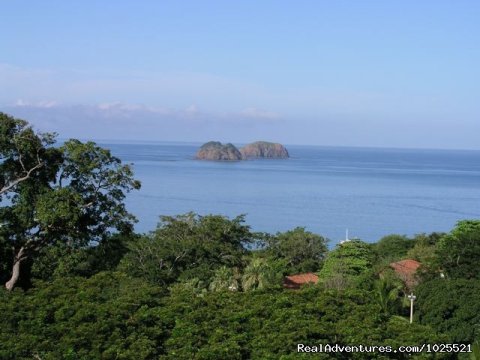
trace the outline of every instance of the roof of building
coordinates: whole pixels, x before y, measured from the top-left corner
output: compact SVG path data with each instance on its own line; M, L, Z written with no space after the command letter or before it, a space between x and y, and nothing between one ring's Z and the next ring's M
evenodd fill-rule
M283 284L284 288L293 289L299 289L302 285L310 283L316 284L318 281L318 277L316 274L312 273L306 273L302 274L298 274L287 276L284 279L284 280Z
M407 259L391 263L390 266L401 278L405 282L408 287L415 285L416 281L415 276L416 270L420 267L421 263L415 260L411 259Z
M406 274L412 274L416 272L416 270L420 267L421 263L415 260L411 259L407 259L391 263L390 266L391 267L397 272L403 273Z

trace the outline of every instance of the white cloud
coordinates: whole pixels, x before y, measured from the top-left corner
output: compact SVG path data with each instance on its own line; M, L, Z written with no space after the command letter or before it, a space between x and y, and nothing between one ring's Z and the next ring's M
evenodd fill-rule
M57 106L60 104L56 101L44 101L32 102L26 101L22 99L19 99L14 102L13 106L16 107L22 107L43 108L52 108Z
M89 71L37 69L24 68L0 63L0 110L28 120L42 131L55 131L67 137L197 141L213 139L242 142L265 137L283 143L308 143L352 145L478 148L478 104L464 107L462 102L443 97L420 93L404 94L400 91L368 91L364 89L312 87L291 88L251 82L208 74L190 73L130 72L121 74L104 71Z
M264 110L253 107L248 107L250 108L246 108L238 113L242 116L248 117L249 118L265 120L276 120L280 118L279 114L278 114L274 112Z
M193 104L212 111L227 112L259 102L265 106L270 107L266 102L271 94L267 89L255 83L236 78L230 78L213 74L186 72L151 72L129 71L120 74L105 70L80 71L71 69L46 69L26 68L0 63L0 104L10 104L19 98L31 105L37 104L47 96L63 104L101 104L107 107L117 107L121 104L147 104L156 111L161 111L157 107L166 105L178 109L186 108Z
M167 117L174 119L198 120L203 119L210 121L229 122L248 122L254 120L264 120L273 121L281 119L280 115L274 112L251 107L235 112L216 112L202 111L195 103L183 109L175 109L164 107L156 107L139 104L133 104L118 102L101 103L94 105L66 105L56 101L41 101L31 102L21 99L17 99L14 103L6 108L22 108L27 111L33 113L36 111L51 109L53 114L55 112L63 112L75 109L78 115L84 115L95 116L101 118L108 118L116 116L120 118L130 118L142 116L157 116L158 118Z
M247 134L260 124L265 123L266 128L280 117L275 113L250 107L236 112L214 112L201 110L198 106L194 104L182 109L176 109L118 102L101 103L93 105L68 105L53 101L42 101L30 102L20 99L1 110L29 121L37 128L42 131L54 131L65 137L75 137L97 139L144 139L200 141L211 139L224 138L229 141L243 141L243 137L239 137L242 133Z

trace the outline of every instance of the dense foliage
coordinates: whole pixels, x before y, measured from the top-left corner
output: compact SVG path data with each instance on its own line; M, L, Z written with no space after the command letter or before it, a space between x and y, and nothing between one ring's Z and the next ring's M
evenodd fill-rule
M34 288L24 293L16 290L11 293L1 292L1 326L0 359L31 359L36 357L43 359L97 359L106 358L143 359L150 358L161 351L161 345L167 336L164 328L173 324L173 316L162 316L160 307L162 295L161 288L151 286L137 279L132 279L121 273L100 273L88 279L74 277L60 278L50 283L37 283Z
M373 248L378 259L386 263L392 262L397 260L406 256L408 251L414 247L415 241L404 236L392 234L381 238L378 242L374 244Z
M2 292L0 306L1 336L0 359L29 359L35 356L45 359L149 359L157 358L176 359L260 359L295 358L297 343L314 344L324 343L353 344L410 344L445 341L446 337L438 334L430 327L417 324L409 325L405 320L382 315L368 291L352 290L347 292L325 291L316 287L294 292L281 290L242 292L210 292L199 296L185 288L168 294L161 288L117 272L102 272L88 279L74 277L59 279L49 283L39 282L29 291ZM382 358L379 354L358 354L351 357L361 359Z
M248 252L244 245L252 242L254 235L250 232L249 227L243 224L244 220L242 216L229 220L221 216L199 216L192 213L174 217L163 216L157 229L151 234L129 244L129 250L121 263L121 269L133 276L143 276L153 283L167 285L172 283L180 277L184 280L190 280L195 278L207 284L217 269L223 266L230 268L242 268L244 264L243 256Z
M450 342L472 342L480 337L480 280L462 279L436 279L419 285L417 290L418 300L418 316L421 323L429 324L450 336Z
M329 288L338 289L342 289L362 284L366 287L373 279L373 261L374 255L369 245L359 240L353 240L338 244L328 255L323 267L319 274L320 278L320 283Z
M286 272L290 273L318 271L322 264L327 252L327 239L317 234L305 230L305 228L298 227L292 230L282 233L278 233L274 236L267 238L267 251L271 258L276 259L283 259L285 263L285 268Z
M123 233L131 231L134 217L127 212L123 202L126 192L140 187L140 183L134 179L130 166L121 164L119 159L111 155L110 151L102 148L91 142L83 143L74 139L69 140L59 147L54 146L54 134L36 134L26 122L0 113L0 158L1 183L0 198L2 205L0 212L1 225L0 235L12 250L12 275L6 286L10 291L20 278L23 263L33 260L41 250L52 244L62 243L72 248L85 246L103 241L113 228Z
M326 238L300 227L278 234L253 233L242 215L232 219L218 215L201 216L194 213L162 217L157 229L148 234L134 234L132 228L133 217L122 202L127 192L139 187L130 167L96 144L70 140L59 146L55 144L53 134L36 134L28 123L0 113L0 277L8 286L0 290L0 359L288 359L317 357L323 359L428 359L468 359L470 354L332 353L298 354L296 344L383 345L393 346L444 343L474 344L472 359L480 358L480 266L480 220L461 220L449 234L420 234L412 238L393 234L372 245L359 240L346 241L329 250ZM416 287L406 287L406 275L395 272L389 263L410 258L421 262ZM318 274L318 284L306 284L296 291L282 287L285 276L308 272L309 278ZM411 290L415 295L413 324L409 322L409 303L407 296Z
M480 256L480 220L467 220L465 221L460 221L452 232L442 237L439 241L437 248L437 261L440 269L444 272L447 277L458 278L473 278L480 279L480 267L478 263Z

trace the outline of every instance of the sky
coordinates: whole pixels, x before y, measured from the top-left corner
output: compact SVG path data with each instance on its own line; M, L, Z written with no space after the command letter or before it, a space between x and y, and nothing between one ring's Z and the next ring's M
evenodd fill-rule
M377 1L249 1L141 1L55 1L20 1L2 2L0 14L0 110L29 121L40 131L56 131L62 137L103 140L190 141L200 142L215 140L242 143L260 139L292 144L391 147L480 149L480 2L471 0Z

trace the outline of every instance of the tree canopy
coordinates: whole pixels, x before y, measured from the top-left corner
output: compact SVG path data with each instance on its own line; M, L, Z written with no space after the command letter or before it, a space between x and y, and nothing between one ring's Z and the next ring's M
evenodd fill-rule
M267 238L267 253L274 259L283 259L286 263L286 271L290 273L318 271L322 264L327 252L327 239L317 234L307 231L302 226L282 233L277 233L275 236Z
M7 289L12 289L20 277L21 263L28 259L33 259L40 250L47 246L60 242L72 247L81 247L93 242L99 243L115 229L121 232L131 231L135 218L126 209L123 201L127 191L140 188L140 183L133 179L133 173L130 165L123 165L119 159L111 155L110 151L102 148L91 142L83 143L74 139L66 141L62 146L54 146L54 134L38 134L24 121L1 114L0 145L2 181L2 206L0 210L1 227L0 235L12 250L12 265L11 278L6 284Z
M374 248L376 255L382 262L387 263L400 260L406 257L407 253L415 244L414 240L410 239L403 235L392 234L381 238L378 242L374 244Z
M357 240L351 240L338 244L333 250L329 252L322 269L319 274L319 281L328 287L338 289L342 289L349 286L354 283L360 282L368 278L373 279L372 274L373 274L372 267L374 254L369 245L363 241Z
M419 285L416 290L417 298L417 315L421 323L429 325L450 336L450 342L463 343L471 343L476 339L480 339L480 280L475 279L444 279L438 278Z
M180 277L185 280L196 278L208 282L218 268L223 266L240 268L244 266L243 256L247 253L245 246L253 241L255 235L250 232L250 227L244 224L244 216L239 216L231 220L223 216L213 215L202 216L192 213L176 216L162 216L158 228L152 233L129 245L129 252L122 261L121 268L131 275L145 277L155 283L167 285L172 283Z
M444 235L438 242L436 257L439 268L447 277L458 278L473 278L480 279L480 266L477 265L480 258L480 220L465 220L457 223L456 227L448 234Z

